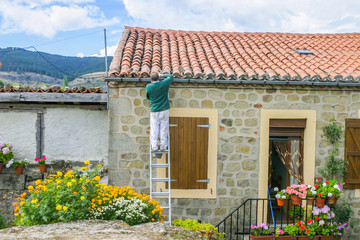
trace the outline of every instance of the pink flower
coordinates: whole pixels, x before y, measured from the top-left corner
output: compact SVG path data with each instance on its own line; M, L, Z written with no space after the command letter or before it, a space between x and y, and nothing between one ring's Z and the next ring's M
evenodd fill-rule
M7 147L6 147L2 149L3 154L5 155L9 153L10 153L10 149Z
M40 159L38 158L33 159L38 162Z
M43 155L43 160L46 160L47 159L45 155Z

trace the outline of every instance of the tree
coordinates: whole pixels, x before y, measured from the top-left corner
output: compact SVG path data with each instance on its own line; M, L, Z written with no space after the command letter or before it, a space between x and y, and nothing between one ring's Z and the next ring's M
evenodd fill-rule
M63 85L64 89L66 87L68 87L68 78L66 74L63 79Z

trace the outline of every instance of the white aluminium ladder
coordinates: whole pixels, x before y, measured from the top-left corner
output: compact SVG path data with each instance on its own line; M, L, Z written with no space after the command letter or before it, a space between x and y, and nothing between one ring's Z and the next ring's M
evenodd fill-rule
M160 207L164 209L165 215L168 217L165 223L171 225L171 176L170 171L171 173L170 162L170 128L168 133L168 150L162 151L152 151L151 144L150 145L150 197L153 199L159 198L160 203ZM159 188L155 185L160 182L162 182L168 185L167 189ZM161 178L156 176L159 169L164 169L164 177ZM161 164L160 162L162 158L163 154L167 154L167 162ZM178 126L175 124L169 124L169 127ZM167 178L166 175L166 169L167 171Z

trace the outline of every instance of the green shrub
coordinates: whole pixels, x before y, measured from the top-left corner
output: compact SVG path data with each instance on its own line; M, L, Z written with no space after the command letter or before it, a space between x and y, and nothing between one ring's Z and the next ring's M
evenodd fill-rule
M30 185L28 188L29 196L25 192L17 199L21 202L14 204L15 208L14 212L16 225L25 225L27 226L60 222L66 222L84 219L90 219L97 218L109 220L110 219L119 219L132 224L154 221L163 221L163 216L158 202L150 199L150 196L137 194L129 187L123 187L123 188L108 186L99 183L100 179L99 173L101 165L92 170L88 170L86 166L81 168L81 171L73 171L71 170L64 174L60 171L55 175L50 175L50 179L41 180L37 180L34 186ZM140 218L136 215L127 214L128 212L125 208L124 215L118 216L117 212L119 208L112 208L110 207L121 201L119 199L126 200L132 207L141 202L140 206L143 202L147 206L145 212L146 218ZM84 162L87 166L91 163L88 161ZM133 212L140 211L138 207Z
M5 217L0 213L0 229L3 229L8 227L6 221Z
M172 225L181 227L185 229L190 229L195 231L204 230L206 231L206 235L207 234L212 230L213 230L213 234L218 238L216 239L224 239L225 233L219 233L217 229L212 224L206 223L201 224L196 220L189 219L183 220L182 221L182 218L172 221Z

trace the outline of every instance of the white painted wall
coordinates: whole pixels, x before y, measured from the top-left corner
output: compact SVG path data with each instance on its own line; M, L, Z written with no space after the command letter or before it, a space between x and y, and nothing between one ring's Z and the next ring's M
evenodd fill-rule
M45 142L44 153L50 161L62 160L73 161L98 160L103 161L105 165L107 165L108 157L108 119L107 111L61 108L48 109L44 116L45 128L45 132L44 136Z
M75 106L72 108L47 108L44 112L44 122L45 126L44 133L44 148L43 152L47 157L49 163L59 160L71 161L76 162L88 160L100 161L107 166L108 162L108 115L106 110L93 110L81 109ZM0 141L7 142L13 142L14 146L14 155L16 159L28 158L32 164L33 160L36 156L36 129L37 111L31 110L26 110L22 111L16 110L0 110Z
M0 141L7 143L12 142L14 145L13 150L14 158L18 159L22 159L27 158L31 161L36 157L36 127L35 127L37 116L37 112L23 111L0 111Z

